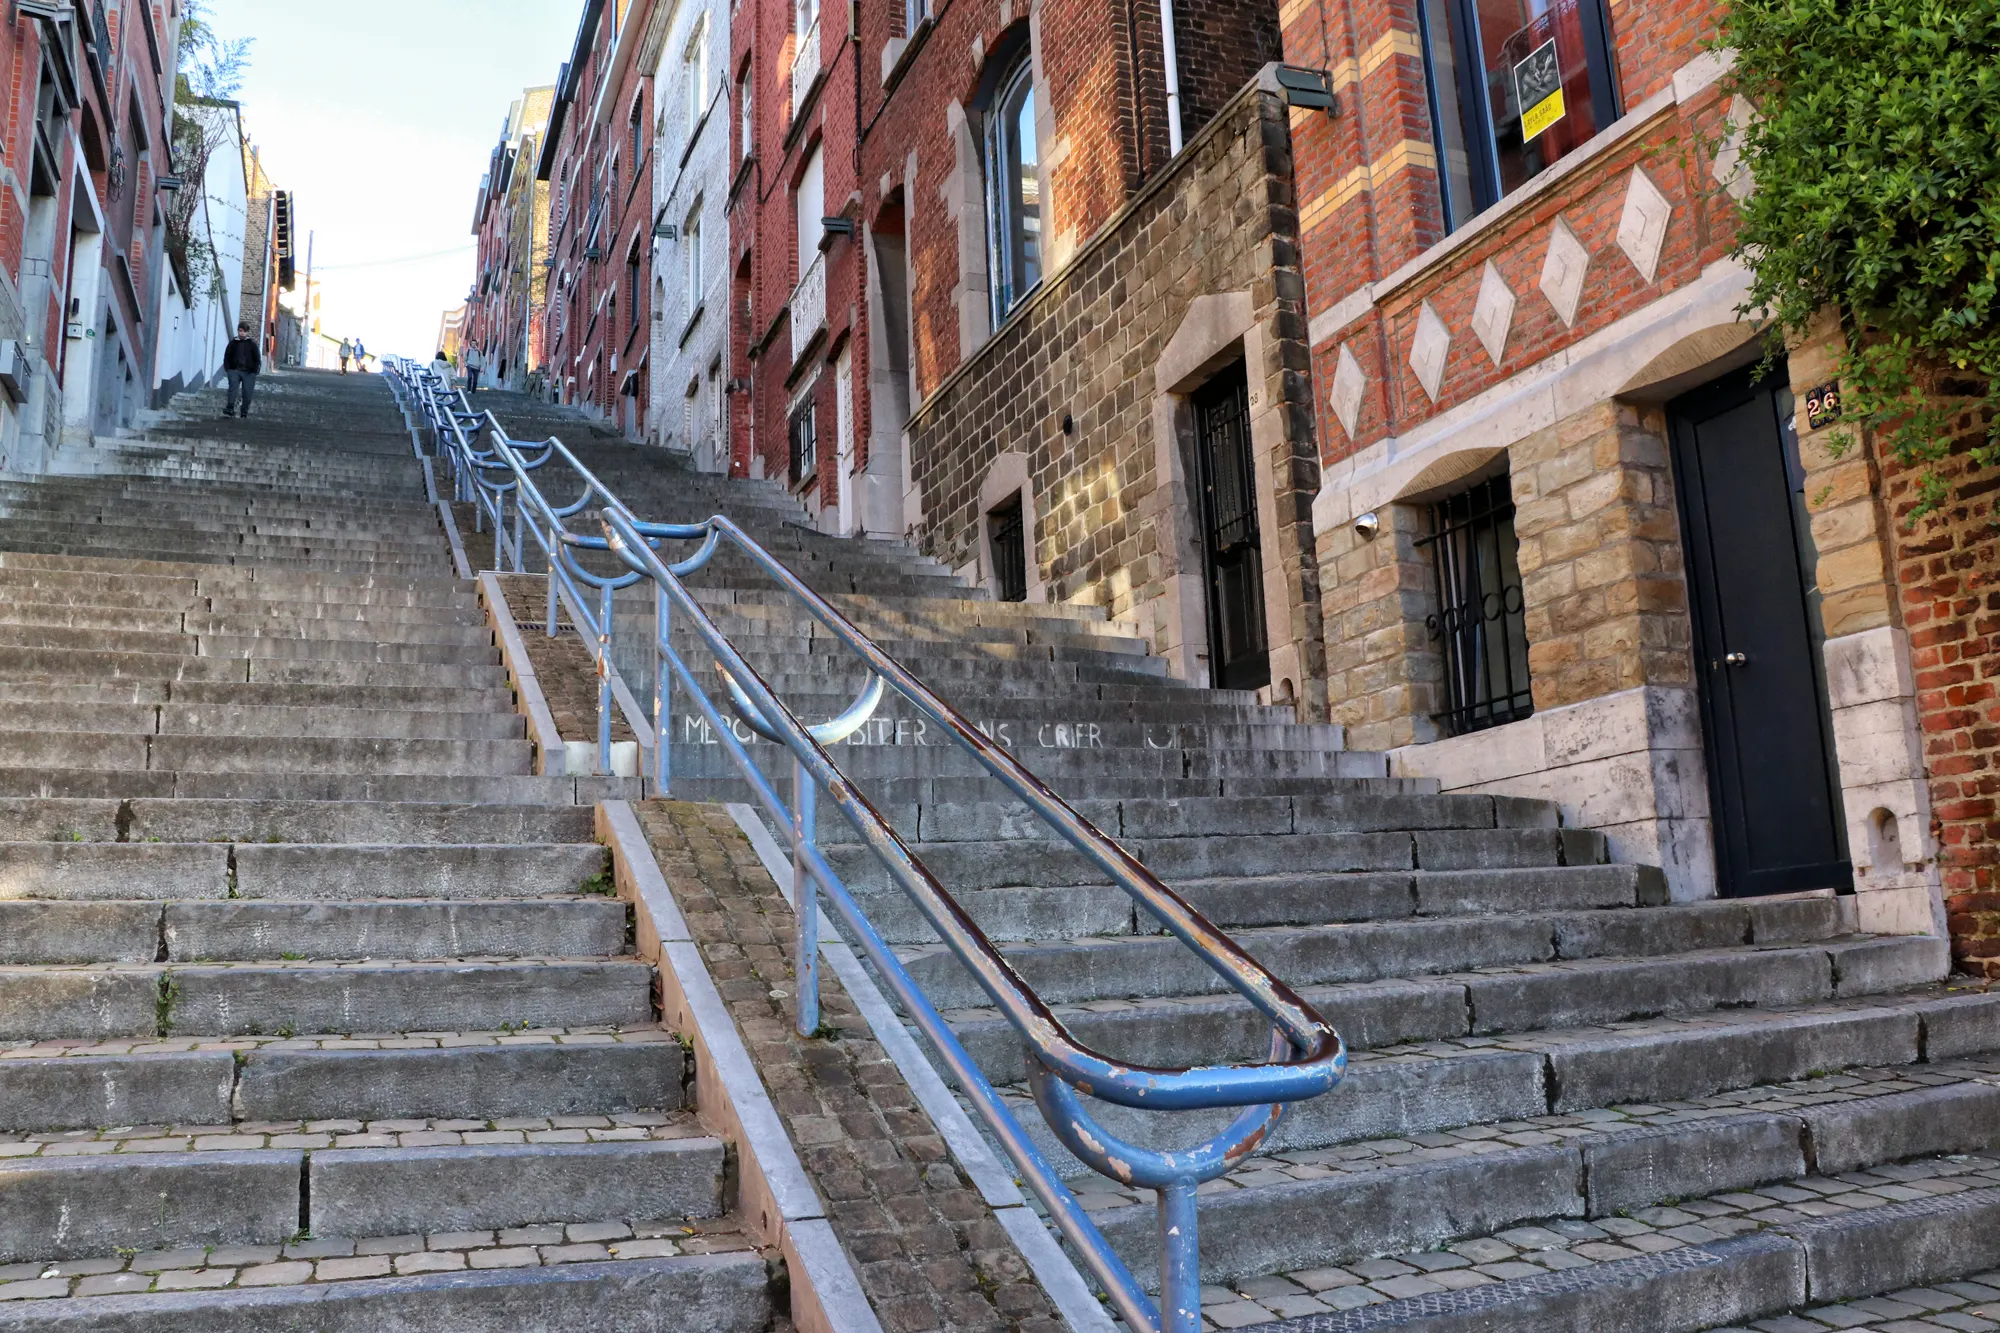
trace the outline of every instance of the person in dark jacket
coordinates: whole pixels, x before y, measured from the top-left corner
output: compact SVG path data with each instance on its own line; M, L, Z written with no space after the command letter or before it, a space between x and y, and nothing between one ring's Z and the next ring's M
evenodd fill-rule
M237 404L240 389L241 405L240 416L247 419L251 414L251 405L257 377L261 370L261 356L248 324L239 323L236 337L227 346L223 362L223 369L227 383L226 400L223 415L229 417L238 416Z

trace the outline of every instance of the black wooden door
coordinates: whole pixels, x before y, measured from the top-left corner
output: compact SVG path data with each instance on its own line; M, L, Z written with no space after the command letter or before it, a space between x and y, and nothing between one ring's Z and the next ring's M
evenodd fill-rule
M1852 874L1844 850L1828 710L1807 577L1811 552L1797 495L1802 482L1789 420L1790 396L1778 383L1743 372L1689 394L1671 405L1674 461L1692 605L1697 686L1703 715L1720 888L1729 897L1851 886Z
M1194 396L1202 511L1212 676L1218 688L1257 689L1270 683L1254 456L1250 438L1246 372L1240 362L1205 384Z

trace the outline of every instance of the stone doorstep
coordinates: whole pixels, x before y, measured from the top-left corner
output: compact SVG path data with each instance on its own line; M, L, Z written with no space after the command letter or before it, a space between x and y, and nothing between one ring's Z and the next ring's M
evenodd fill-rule
M73 1260L0 1266L0 1302L144 1293L284 1287L411 1275L656 1259L685 1255L755 1252L756 1247L734 1217L717 1218L557 1223L490 1230L350 1238L303 1236L281 1245L197 1247Z
M1447 1243L1441 1247L1341 1265L1312 1267L1203 1286L1203 1328L1282 1327L1289 1333L1337 1333L1382 1328L1535 1332L1553 1314L1538 1303L1554 1293L1587 1291L1594 1282L1619 1285L1635 1330L1699 1330L1706 1322L1664 1323L1649 1284L1679 1267L1727 1257L1736 1238L1758 1235L1777 1237L1805 1255L1786 1282L1748 1281L1723 1269L1718 1274L1736 1317L1746 1323L1795 1309L1814 1322L1795 1325L1756 1323L1750 1326L1773 1333L1816 1333L1823 1328L1864 1326L1843 1312L1870 1314L1868 1297L1882 1290L1929 1282L1931 1311L1987 1306L2000 1326L2000 1273L1986 1271L2000 1248L2000 1158L1931 1158L1833 1177L1807 1176L1754 1191L1736 1191L1591 1221L1557 1218ZM1954 1272L1923 1271L1938 1262L1935 1232L1988 1229L1966 1246L1965 1266ZM1832 1301L1851 1302L1830 1318L1812 1318ZM1951 1280L1966 1275L1976 1289L1950 1293ZM1606 1327L1562 1322L1561 1327Z

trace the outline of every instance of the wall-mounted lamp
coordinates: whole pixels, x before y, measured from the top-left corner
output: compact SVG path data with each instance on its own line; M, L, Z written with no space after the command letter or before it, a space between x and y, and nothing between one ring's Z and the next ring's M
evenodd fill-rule
M821 218L822 232L818 247L821 252L825 252L831 247L834 237L839 236L853 237L856 233L856 224L846 216L825 216Z
M673 240L678 239L679 229L675 224L664 222L659 222L653 225L652 234L654 239Z
M1380 522L1377 512L1369 511L1356 518L1354 522L1354 529L1357 535L1365 540L1372 540L1379 534Z
M168 174L161 174L155 178L156 188L161 191L172 192L180 190L185 184L184 178L178 175Z

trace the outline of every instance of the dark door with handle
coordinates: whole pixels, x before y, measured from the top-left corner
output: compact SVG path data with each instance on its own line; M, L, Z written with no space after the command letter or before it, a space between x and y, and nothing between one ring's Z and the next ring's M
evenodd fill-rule
M1270 683L1254 455L1250 435L1246 371L1240 361L1204 385L1193 397L1202 512L1212 683L1224 689L1259 689Z
M1692 392L1671 404L1673 460L1683 526L1692 615L1696 680L1704 726L1720 891L1726 896L1750 896L1852 885L1851 866L1845 854L1816 616L1809 594L1812 548L1806 531L1789 390L1746 370Z

